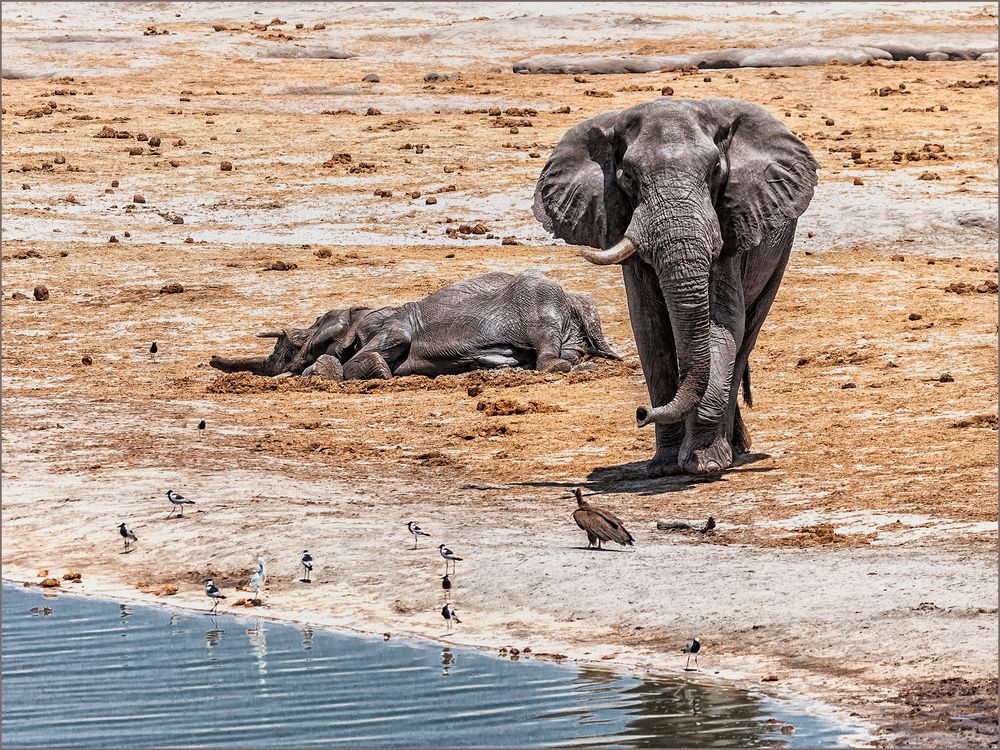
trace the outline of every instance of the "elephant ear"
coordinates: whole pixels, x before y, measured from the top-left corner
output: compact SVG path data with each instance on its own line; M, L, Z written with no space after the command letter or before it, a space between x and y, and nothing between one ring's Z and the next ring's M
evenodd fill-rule
M733 100L706 101L721 135L722 147L727 151L729 168L727 183L719 203L720 222L726 247L742 252L759 245L770 232L782 228L802 214L811 201L817 181L816 171L819 167L806 145L764 108L748 102Z
M627 197L616 184L616 126L621 112L613 111L586 120L569 129L556 146L541 173L535 189L533 211L535 216L549 232L568 243L606 249L621 240L631 218L632 207Z

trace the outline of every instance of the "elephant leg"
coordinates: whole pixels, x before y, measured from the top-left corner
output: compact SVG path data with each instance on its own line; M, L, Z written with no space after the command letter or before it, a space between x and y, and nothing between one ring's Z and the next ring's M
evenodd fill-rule
M745 372L749 366L748 361L762 326L769 312L778 291L789 257L794 236L795 222L792 222L772 246L776 245L779 255L777 264L766 279L762 281L760 276L754 278L752 268L761 266L760 259L751 254L744 259L744 287L752 293L757 292L746 310L746 332L734 367L734 385L730 398L729 418L727 424L727 433L734 447L734 452L738 455L750 448L750 438L740 413L737 398L737 383L743 380ZM751 398L750 393L744 392L744 399L749 405Z
M553 318L543 317L541 323L528 332L528 340L536 354L534 370L542 372L569 372L572 364L562 357L562 332L560 322Z
M637 256L633 256L622 264L623 274L631 323L651 403L654 408L669 403L677 392L678 380L676 355L669 317L655 270ZM647 465L647 474L651 477L665 476L682 472L678 463L679 451L685 435L684 423L656 425L656 454Z
M401 323L387 321L386 326L351 358L344 364L343 373L344 380L372 379L390 379L394 371L407 357L410 349L411 341L410 333Z
M739 361L739 353L745 338L746 317L741 257L729 256L718 260L712 271L710 323L711 329L711 372L709 385L699 406L687 418L685 439L677 459L687 472L698 474L715 472L730 467L734 458L731 440L731 409L740 384L736 373L743 374Z

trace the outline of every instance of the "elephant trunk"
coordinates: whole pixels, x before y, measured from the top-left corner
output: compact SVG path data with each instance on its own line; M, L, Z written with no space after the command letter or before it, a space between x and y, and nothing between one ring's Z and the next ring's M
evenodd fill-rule
M643 211L636 210L629 233L635 232L644 256L649 258L656 269L673 334L679 380L677 390L669 403L650 409L639 407L636 412L637 425L641 427L651 423L668 424L683 421L704 397L710 383L712 359L709 285L712 257L723 244L711 202L693 200L690 195L671 200L658 200L654 206L647 205Z
M228 373L248 371L256 375L271 376L277 374L270 358L261 356L245 358L232 358L216 356L212 356L210 362L211 367Z

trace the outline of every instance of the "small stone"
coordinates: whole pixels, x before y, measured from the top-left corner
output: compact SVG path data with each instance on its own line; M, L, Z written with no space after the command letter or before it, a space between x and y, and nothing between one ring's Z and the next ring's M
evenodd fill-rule
M435 205L437 202L437 198L433 196L429 196L431 197L426 198L425 203L427 205Z
M946 372L942 374L939 378L939 382L944 383L949 383L954 382L954 378L951 374Z
M377 74L371 73L366 75L362 78L362 82L373 83L380 83L380 78Z
M96 138L116 138L117 133L114 129L109 126L105 125L98 134L95 135Z
M66 161L65 157L61 155L58 155L54 157L53 162L56 164L64 164Z
M533 151L529 152L528 156L533 159L540 158L540 153L537 151Z
M326 29L326 25L322 23L318 23L313 26L313 30L322 30Z
M44 588L57 588L61 586L60 582L57 578L47 577L42 580L39 585Z
M160 146L161 142L160 137L155 137L150 138L148 142L150 147L154 147L155 148Z
M185 140L183 138L176 140L173 145L176 147L182 147L187 145Z
M28 296L20 292L15 292L11 295L11 299L16 300L26 300L30 298Z
M137 141L144 142L148 141L148 136L144 133L139 132L136 137Z
M119 241L115 235L111 235L108 241L108 243L118 243Z
M218 24L216 24L212 26L214 32L220 32L226 30L225 26Z
M187 244L193 244L194 242L193 238L189 236L190 237L185 238L184 243Z
M770 674L761 678L761 682L775 682L779 679L775 674Z
M49 291L45 285L39 285L34 288L33 293L35 300L40 301L45 301L49 299Z
M918 313L910 313L907 318L911 321L918 321L922 319L922 315Z
M857 388L856 384L849 382L848 383L844 383L841 387L843 389L853 389Z
M421 195L420 191L413 191L408 194L409 198L413 199L417 199L421 197Z
M471 228L471 233L478 235L486 234L489 230L483 223L478 223Z
M143 147L138 146L134 146L130 148L129 153L130 156L142 155L144 151Z
M119 186L119 181L117 180L113 180L111 183L111 187L114 188L120 187Z
M332 257L332 251L327 248L318 248L315 252L316 257L321 258L327 258Z
M175 160L169 160L168 163L171 167L176 168L180 166L179 162Z
M825 121L825 125L828 126L833 126L835 123L834 119L828 118Z
M569 114L571 110L569 106L564 105L553 110L552 111L553 114Z
M941 180L940 176L936 173L932 172L924 172L917 179L922 181L926 181Z
M904 262L906 257L901 254L896 254L891 257L891 261L898 262Z
M23 183L21 187L22 190L30 190L30 185Z
M509 130L509 134L517 134L519 133L519 129L515 126L516 127L510 127Z
M710 76L705 76L703 79L704 82L711 82L711 80L712 80Z
M84 355L81 359L81 363L86 366L91 366L93 363L93 359L88 355Z
M783 735L789 735L793 734L795 730L792 725L783 725L780 730Z
M672 96L674 93L674 89L669 86L664 86L661 90L661 96Z
M179 283L174 282L166 285L162 287L159 291L160 294L176 294L184 292L184 287Z
M78 583L82 582L82 574L78 572L71 571L63 574L62 580L67 581Z
M809 238L813 238L816 236L816 232L815 231L811 231L807 233L807 237Z
M374 107L370 107L365 111L365 116L377 116L382 114L380 110Z
M146 200L142 194L137 193L133 197L132 202L138 204L145 204Z
M864 185L864 181L859 177L855 177L853 180L853 184L856 186L862 186Z
M232 171L233 167L232 163L228 161L222 161L220 167L220 171Z

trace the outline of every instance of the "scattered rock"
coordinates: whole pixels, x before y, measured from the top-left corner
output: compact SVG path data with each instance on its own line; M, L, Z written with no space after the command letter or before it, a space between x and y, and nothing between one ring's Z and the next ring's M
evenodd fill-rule
M892 261L897 262L904 262L905 260L905 256L901 254L894 254L891 258Z
M924 172L916 179L926 181L941 180L940 176L936 173L932 172Z
M373 83L380 83L380 77L376 74L372 73L366 75L362 78L362 82Z
M119 241L115 235L111 235L109 238L108 243L113 244L118 243Z
M14 292L11 296L11 300L26 300L30 298L28 296L20 292Z
M60 582L57 578L47 577L42 580L39 585L44 588L57 588L61 586Z
M864 185L864 181L859 177L854 177L853 180L853 184L857 186L862 186Z
M552 114L568 114L571 112L571 108L565 105L552 110Z
M54 157L53 162L56 164L64 164L66 161L65 157L61 155L58 155Z
M34 288L33 293L35 300L40 301L45 301L49 299L49 291L45 285L39 285Z
M93 137L98 138L117 138L117 133L114 128L106 125Z
M664 86L661 90L661 96L672 96L674 93L674 89L670 86Z
M143 147L138 146L134 146L130 148L129 153L130 156L143 155L144 151Z
M908 317L909 321L918 321L922 319L922 315L918 313L910 313Z
M232 163L224 160L220 165L220 170L225 172L232 171L233 167Z
M266 271L288 271L296 269L298 266L294 263L289 263L279 260L273 262L264 269Z
M430 196L426 198L425 203L427 205L435 205L437 202L437 198L433 196Z
M155 136L149 139L148 143L150 147L158 148L161 143L161 139Z
M176 294L184 292L184 287L179 283L174 282L164 285L159 291L160 294Z
M70 581L76 583L82 582L82 574L78 572L67 572L62 575L62 580L66 581Z
M951 374L946 372L946 373L941 374L939 378L939 382L944 383L949 383L954 382L954 378Z
M321 258L327 258L332 257L332 251L327 248L318 248L315 252L316 257Z
M501 416L518 415L534 413L558 413L566 410L558 406L547 404L532 400L525 404L520 403L510 399L499 399L491 402L483 401L478 402L476 409L488 416Z
M143 195L138 193L133 196L132 202L138 204L145 204L146 201Z
M84 355L81 359L81 363L86 366L91 366L93 363L93 358L88 355Z
M761 678L761 682L775 682L779 679L775 674L770 674Z
M374 107L370 107L365 111L365 116L377 116L382 114L380 110Z

